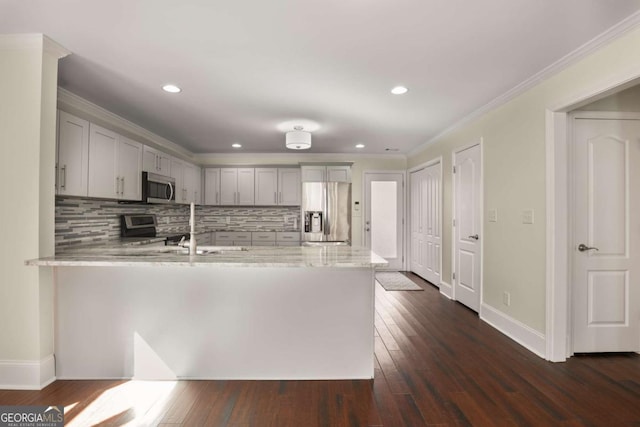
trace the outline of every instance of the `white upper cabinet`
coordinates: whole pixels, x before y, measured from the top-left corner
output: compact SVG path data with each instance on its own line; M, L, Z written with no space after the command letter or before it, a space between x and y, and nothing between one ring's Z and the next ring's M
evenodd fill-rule
M221 168L205 168L204 177L204 205L220 205L220 186Z
M255 195L255 205L278 205L278 169L274 168L255 168L255 189L254 187Z
M74 116L63 111L59 111L58 118L57 148L56 155L56 169L57 173L56 180L56 190L58 195L81 196L88 196L88 184L89 122Z
M143 169L144 171L166 176L170 176L171 156L158 150L151 147L144 145L144 152Z
M142 196L141 192L142 186L142 176L143 150L143 145L130 139L121 136L118 145L118 174L120 181L120 186L118 198L126 200L141 200Z
M187 199L186 192L184 185L184 163L178 159L172 158L171 163L170 172L171 170L170 176L175 179L175 190L176 198L175 196L176 203L187 203Z
M239 168L238 171L238 182L237 180L238 190L238 205L254 205L254 168Z
M326 182L326 166L301 166L302 178L302 182Z
M89 153L89 161L88 196L92 197L117 199L119 195L120 183L117 164L118 162L118 136L116 133L93 124L90 124Z
M200 168L199 168L192 164L184 163L184 170L183 181L185 196L185 203L193 203L200 204L200 201L198 199L199 190L199 186L198 182L199 180Z
M301 204L301 170L298 168L278 168L278 205L286 205L295 206Z
M338 166L327 166L327 182L344 182L351 183L351 166L340 165Z
M88 196L93 197L132 200L141 200L141 178L143 151L142 144L121 136L116 133L90 123L89 148Z
M351 165L305 165L301 167L302 173L302 182L351 182Z
M254 168L220 168L220 205L254 205Z

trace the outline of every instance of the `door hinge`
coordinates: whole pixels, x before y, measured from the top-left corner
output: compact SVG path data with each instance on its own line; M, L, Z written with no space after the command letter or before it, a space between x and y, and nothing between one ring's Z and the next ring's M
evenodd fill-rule
M456 225L456 221L457 220L453 219L453 224L454 228Z
M453 280L457 279L456 278L456 275L454 271L453 273L452 277L453 275Z
M455 175L456 171L456 167L454 164L453 168L453 172Z

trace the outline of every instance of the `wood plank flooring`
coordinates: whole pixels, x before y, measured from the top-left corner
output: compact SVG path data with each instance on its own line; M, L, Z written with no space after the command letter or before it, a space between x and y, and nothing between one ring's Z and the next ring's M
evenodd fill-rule
M0 405L65 405L67 426L109 425L200 426L525 426L640 426L640 354L595 355L574 357L565 363L553 364L540 359L480 320L475 313L441 296L437 289L413 274L407 276L423 287L425 292L398 291L388 292L376 287L375 381L190 381L168 382L106 381L58 381L40 391L0 391Z

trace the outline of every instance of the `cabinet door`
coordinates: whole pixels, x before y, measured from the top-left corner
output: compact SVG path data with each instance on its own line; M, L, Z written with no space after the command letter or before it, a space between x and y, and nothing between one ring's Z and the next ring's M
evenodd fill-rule
M204 194L204 205L220 205L220 168L206 168L205 171Z
M147 146L144 146L143 151L143 171L149 172L157 174L159 173L158 159L159 157L156 150Z
M326 166L301 166L302 178L302 182L326 182Z
M196 179L195 174L196 176L195 166L184 162L183 181L184 192L185 194L184 201L187 203L196 203Z
M351 183L351 166L327 166L327 182L344 182Z
M202 192L203 185L202 180L203 182L202 175L202 168L198 167L199 166L194 166L194 195L195 193L194 203L199 205L203 204L203 190Z
M278 205L286 205L295 206L301 204L301 171L297 168L283 168L278 170Z
M256 168L254 173L255 181L255 186L254 190L255 194L255 205L277 205L278 197L278 169L274 168Z
M167 176L171 176L171 157L168 155L162 152L158 152L158 162L159 168L157 173L161 175Z
M254 205L254 168L239 168L237 173L238 205Z
M170 176L175 179L176 184L175 185L176 199L176 203L186 203L186 192L184 184L184 165L181 160L176 159L172 159L171 164L171 172Z
M118 178L120 179L119 198L126 200L141 200L141 177L143 157L143 145L137 142L121 136L118 145L118 170L119 168Z
M237 183L238 169L232 168L222 168L220 171L220 205L235 205L237 198Z
M117 164L118 138L117 134L94 124L90 124L89 151L89 166L88 193L89 197L110 198L114 199L118 197L118 189L119 185Z
M89 131L89 122L59 110L58 124L57 171L57 194L61 195L88 196L88 173Z

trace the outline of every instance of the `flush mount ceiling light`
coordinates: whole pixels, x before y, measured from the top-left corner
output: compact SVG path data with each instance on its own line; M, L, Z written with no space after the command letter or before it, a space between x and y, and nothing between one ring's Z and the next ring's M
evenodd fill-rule
M167 84L162 87L162 89L166 92L173 93L177 93L181 92L181 88L175 85L171 84Z
M303 126L294 126L294 131L287 132L285 135L286 141L286 148L296 150L300 150L309 149L311 146L311 133L307 131L303 131Z
M233 143L232 146L234 148L241 148L242 146L241 144L237 143Z
M392 94L399 95L404 94L408 92L408 90L406 87L402 86L395 86L391 91Z

